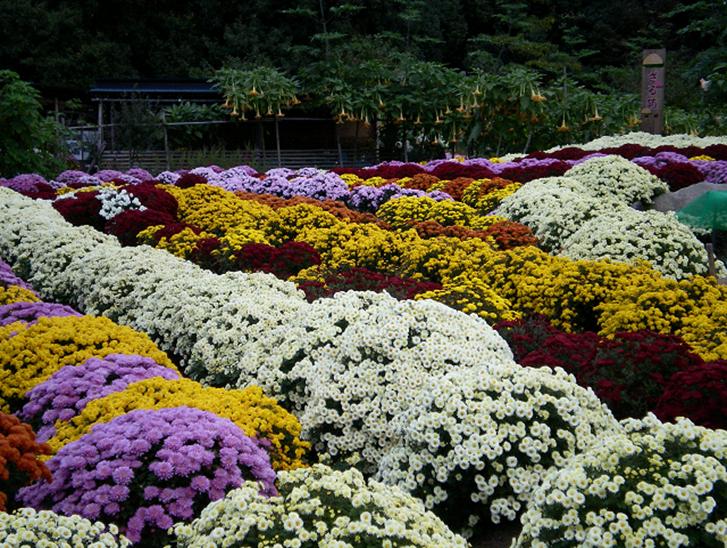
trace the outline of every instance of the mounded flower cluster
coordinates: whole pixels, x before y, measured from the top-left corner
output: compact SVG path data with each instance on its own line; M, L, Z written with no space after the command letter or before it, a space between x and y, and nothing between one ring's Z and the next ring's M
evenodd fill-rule
M608 259L622 262L649 261L663 274L681 279L693 274L702 274L708 271L706 250L690 230L672 215L653 211L641 212L628 207L631 202L640 201L649 202L655 194L667 190L666 185L645 170L618 156L605 156L588 160L569 170L565 177L543 179L531 182L504 200L495 212L530 227L546 249L572 258L593 260Z
M187 406L209 412L232 421L247 435L260 441L269 453L273 468L277 470L295 468L303 465L302 459L308 448L308 444L300 440L301 426L297 419L277 404L275 399L265 396L259 386L250 386L238 390L205 387L194 381L187 379L175 380L161 374L131 383L121 389L113 391L88 403L77 415L57 424L57 433L48 443L54 452L86 435L98 424L110 422L117 417L138 409L160 409Z
M16 409L29 390L47 379L63 367L79 365L92 357L103 357L109 354L124 353L146 356L167 367L174 368L173 363L147 336L128 327L118 325L106 318L86 316L68 316L64 317L42 317L33 325L11 337L0 341L0 405Z
M618 423L592 392L577 386L573 378L561 370L523 368L514 364L456 370L433 378L406 411L397 417L394 425L400 433L399 443L387 452L381 462L376 478L385 483L399 486L424 500L426 507L439 515L454 529L468 536L481 518L488 518L497 524L501 519L514 520L533 497L533 491L552 467L562 467L569 458L595 444L603 434L618 429Z
M55 421L69 421L80 413L92 401L122 390L128 385L145 379L158 377L170 380L179 379L179 374L174 370L159 364L153 360L144 356L123 354L110 354L102 358L91 357L79 366L68 365L59 370L45 381L37 385L26 393L27 402L19 412L19 416L28 422L37 425L38 440L47 441L56 434Z
M551 546L724 546L727 542L727 432L696 427L688 420L678 420L676 424L661 424L652 414L641 420L624 420L625 432L607 435L588 451L577 455L547 476L533 496L529 507L522 519L524 527L516 546L546 547Z
M575 166L566 173L566 177L573 177L586 186L591 194L597 197L607 199L614 199L624 204L629 205L639 201L646 203L651 203L654 197L669 190L667 184L644 169L620 156L609 155L589 159Z
M561 254L576 260L592 260L609 259L621 262L630 262L638 260L647 260L658 271L667 276L682 279L694 274L706 274L708 261L706 249L687 226L679 222L674 213L663 213L655 211L637 211L627 208L604 212L596 218L585 220L581 226L568 237L561 241ZM720 261L719 267L727 274Z
M187 407L133 411L94 428L92 432L65 447L47 463L54 479L48 483L39 483L21 490L18 496L26 505L39 509L49 509L65 515L77 514L89 519L102 519L116 524L132 542L157 540L162 543L167 537L166 532L176 521L191 521L197 512L211 501L223 498L226 492L248 480L256 481L260 490L267 495L275 494L275 475L266 452L257 441L248 437L232 422L207 412Z
M640 418L651 410L664 420L672 420L677 416L686 416L698 424L708 426L722 423L721 412L720 362L705 364L680 337L647 331L617 332L610 338L603 338L592 332L564 333L538 318L530 318L514 322L504 322L495 326L513 349L518 364L539 367L545 365L553 368L560 367L573 374L582 386L592 388L596 394L609 408L617 418ZM701 401L705 407L700 408L696 401Z
M599 198L589 193L586 186L577 179L568 177L543 178L529 183L503 200L494 213L530 227L545 249L558 251L565 240L579 229L583 223L592 219L597 219L604 213L616 207L615 200Z
M51 453L49 447L45 444L39 443L30 425L20 421L17 417L0 412L0 516L16 507L16 493L22 487L30 484L39 480L50 481L51 475L47 467L40 460L40 456ZM2 537L0 531L0 542Z
M0 285L0 306L3 306L16 303L26 303L39 301L39 299L35 293L36 292L14 285Z
M40 317L53 317L80 316L81 314L68 306L55 303L37 302L17 302L0 306L0 327L15 322L24 322L30 325L35 324Z
M292 405L302 423L304 437L311 439L319 452L342 456L359 455L361 467L369 472L376 466L383 452L396 439L390 421L408 406L431 375L454 368L488 364L492 367L509 362L512 356L505 342L483 321L432 301L398 301L388 295L370 292L347 292L337 294L330 299L316 301L305 308L286 325L270 330L265 337L249 345L233 369L224 373L232 385L244 386L248 377L255 373L265 389Z
M711 428L727 430L727 360L719 360L718 361L702 363L676 373L671 377L653 413L663 421L673 422L679 417L686 417L699 425Z
M727 333L723 328L727 319L727 287L719 285L713 277L694 276L687 279L677 281L669 278L647 275L645 271L640 275L621 279L611 296L598 305L600 335L611 336L618 331L635 331L646 329L662 333L672 333L680 337L707 362L727 358Z
M175 528L177 546L190 548L213 545L266 546L330 547L379 546L428 548L434 546L467 547L465 539L454 534L434 515L426 510L421 502L395 487L384 485L375 481L367 481L357 470L336 471L318 464L308 468L279 473L277 484L279 495L268 498L259 495L259 486L249 482L227 494L226 498L212 503L203 510L199 518L190 524L179 524Z
M64 516L46 510L38 512L31 508L21 508L11 514L0 512L0 545L12 547L54 548L60 546L80 546L98 548L126 548L132 545L131 541L121 534L115 525L107 525L98 521L94 522L76 515Z
M430 198L424 197L403 197L390 200L378 209L377 215L393 227L401 229L410 226L415 222L420 222L430 220L436 221L444 226L458 225L463 226L468 226L477 213L474 209L461 202L445 201L438 202Z

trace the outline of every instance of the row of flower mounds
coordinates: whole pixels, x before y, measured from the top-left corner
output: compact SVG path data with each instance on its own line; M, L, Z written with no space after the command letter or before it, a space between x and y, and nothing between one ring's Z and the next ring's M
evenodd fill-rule
M704 360L713 361L727 357L727 336L720 327L726 311L724 290L707 277L693 275L706 273L707 259L703 245L673 216L654 211L638 212L627 205L634 200L648 201L666 185L643 169L618 157L595 158L573 168L565 177L550 178L522 185L502 180L462 180L447 189L463 201L432 201L425 197L401 197L384 203L373 218L329 202L292 201L267 195L238 196L210 184L196 184L188 188L150 183L127 185L117 192L136 196L147 210L123 210L108 222L97 216L102 204L90 190L53 203L73 223L100 221L98 226L119 237L122 243L147 242L218 272L237 269L261 269L297 281L310 297L347 288L389 290L395 296L435 299L457 309L479 315L491 323L539 314L567 331L594 330L607 337L621 331L649 330L681 336ZM531 246L524 233L503 242L481 227L503 225L502 217L482 214L498 203L501 213L531 225L545 249L562 253L556 257ZM83 205L78 216L68 207L77 201ZM638 261L649 259L658 272ZM414 178L402 184L423 182ZM412 222L418 231L406 230Z
M32 288L15 276L5 263L0 262L2 345L30 348L33 342L65 365L47 377L54 364L39 372L13 359L13 351L6 346L0 352L4 359L2 372L23 376L35 386L26 392L18 414L41 427L41 439L57 434L49 443L38 443L31 427L12 415L0 413L0 510L15 510L13 514L0 513L0 541L3 546L131 546L160 546L171 540L178 546L245 540L247 547L295 536L319 546L386 540L413 546L466 546L464 539L453 534L417 500L396 488L366 481L357 470L335 471L323 465L304 466L300 458L305 445L296 440L299 423L253 386L243 391L208 388L181 378L162 353L152 347L150 352L166 366L139 354L105 354L109 348L133 344L135 333L128 328L107 345L83 336L83 325L101 319L98 331L115 328L108 319L83 316L67 306L40 302ZM294 461L279 452L281 439L290 443ZM46 324L57 319L55 337L41 337L54 329ZM226 531L220 532L217 521L222 510ZM313 508L309 501L317 496L319 504ZM40 455L53 455L46 465ZM68 333L68 327L78 328L75 336ZM41 325L46 331L29 333ZM97 355L83 361L86 354Z
M116 242L93 231L69 227L47 206L4 192L0 251L46 295L65 295L65 301L124 318L125 324L147 323L163 347L172 344L190 367L196 342L180 320L195 312L191 321L216 339L211 356L224 368L239 341L228 333L241 307L247 305L247 322L234 330L256 354L256 370L240 367L240 375L278 387L277 398L300 411L301 423L321 454L337 461L357 459L364 469L378 462L371 457L382 454L376 476L414 493L455 527L467 531L482 517L513 519L529 505L522 542L549 543L553 537L581 546L586 539L608 545L622 538L705 538L716 546L725 541L724 504L719 504L725 480L725 434L680 421L675 426L663 425L653 418L620 425L600 402L562 371L524 368L513 363L507 346L485 322L428 301L400 303L385 295L347 293L309 305L289 284L260 275L216 276L149 248L121 249ZM585 467L586 475L560 496L559 483L551 484L546 479L577 464L575 455L594 455L605 439L622 448L623 460L599 462L599 468ZM350 409L339 391L344 386L365 393L354 394L357 404L364 404L370 383L380 388L376 403L395 404L371 417L374 406ZM672 459L655 467L654 436L670 446ZM672 479L677 489L668 482L653 501L647 497L659 472ZM149 303L151 286L165 287L178 298ZM575 518L572 511L536 513L543 504L574 504L578 504ZM656 512L661 506L678 508L687 520L673 520ZM288 302L281 330L269 323L281 303ZM646 455L643 466L624 468L614 466L633 461L633 452ZM250 313L267 316L265 330L250 320ZM645 501L643 512L635 511L632 490ZM622 500L623 511L609 515L615 499ZM178 291L186 279L194 294ZM422 356L434 369L421 371ZM709 469L693 465L700 459L710 464ZM292 348L292 355L281 355L278 348ZM695 489L681 491L684 480ZM235 300L233 307L225 310L223 304ZM580 503L579 489L589 504ZM404 349L392 343L405 340Z

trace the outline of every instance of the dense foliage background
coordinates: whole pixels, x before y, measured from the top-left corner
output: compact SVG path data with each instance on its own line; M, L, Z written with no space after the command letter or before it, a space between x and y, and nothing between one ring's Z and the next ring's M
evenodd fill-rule
M389 151L383 156L416 159L438 157L444 147L473 155L532 150L632 130L638 126L640 73L639 64L642 48L667 48L666 131L672 133L725 134L727 126L727 3L723 0L629 2L622 0L594 3L581 0L541 0L530 2L511 0L256 0L234 3L217 0L158 0L152 9L142 0L74 1L0 0L0 67L13 70L50 97L82 95L95 80L106 78L212 78L223 68L262 71L267 88L285 74L306 108L325 108L340 121L382 121L379 147ZM273 116L278 108L251 106L252 114ZM166 113L170 120L198 119L187 111ZM238 90L238 99L255 95L255 88ZM290 93L282 103L283 109L299 103ZM201 135L184 135L184 143L200 142ZM145 136L159 142L159 135Z
M725 58L727 19L727 5L721 0L678 2L671 0L636 3L620 0L596 3L579 0L544 0L528 2L501 0L372 0L326 1L256 0L234 3L217 0L158 0L152 9L142 0L72 1L0 0L0 24L4 30L0 48L0 64L39 85L82 89L101 77L205 77L224 64L236 63L271 64L292 72L326 55L337 56L352 48L367 56L375 49L381 57L405 50L420 59L445 63L451 67L495 71L512 62L537 68L554 77L566 69L584 83L602 90L631 90L639 77L635 65L643 47L667 47L671 72L681 76L673 79L667 93L675 105L695 95L700 77L707 77Z

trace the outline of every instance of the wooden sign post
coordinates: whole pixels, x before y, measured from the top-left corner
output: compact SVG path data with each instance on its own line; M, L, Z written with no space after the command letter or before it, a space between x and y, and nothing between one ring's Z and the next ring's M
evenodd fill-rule
M649 133L660 134L664 131L664 118L663 114L664 100L665 66L666 49L649 49L643 51L642 58L641 117L641 130Z

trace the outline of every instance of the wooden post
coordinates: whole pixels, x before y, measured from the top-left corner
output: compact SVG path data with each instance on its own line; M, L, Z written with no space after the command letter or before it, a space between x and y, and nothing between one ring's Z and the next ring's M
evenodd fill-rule
M164 142L165 160L166 170L169 171L170 169L170 154L168 136L168 128L166 122L166 114L162 109L162 122Z
M116 151L115 132L115 125L114 110L113 103L110 109L109 108L110 126L111 149L114 153Z
M705 247L707 251L708 259L708 269L710 276L717 277L716 270L714 250L714 243L706 243ZM713 235L713 242L715 239ZM714 230L713 233L714 236Z
M103 134L103 101L101 99L98 106L97 129L98 133L97 142L97 168L101 170L102 156L104 147Z
M281 152L280 142L279 127L279 121L278 116L275 116L275 134L276 140L277 160L278 168L282 167Z
M664 118L663 114L664 102L665 68L666 49L648 49L643 51L642 58L641 114L641 129L646 132L656 134L664 133Z
M341 141L340 136L340 124L336 123L335 128L335 132L337 148L338 156L338 161L339 167L343 167L343 157Z

